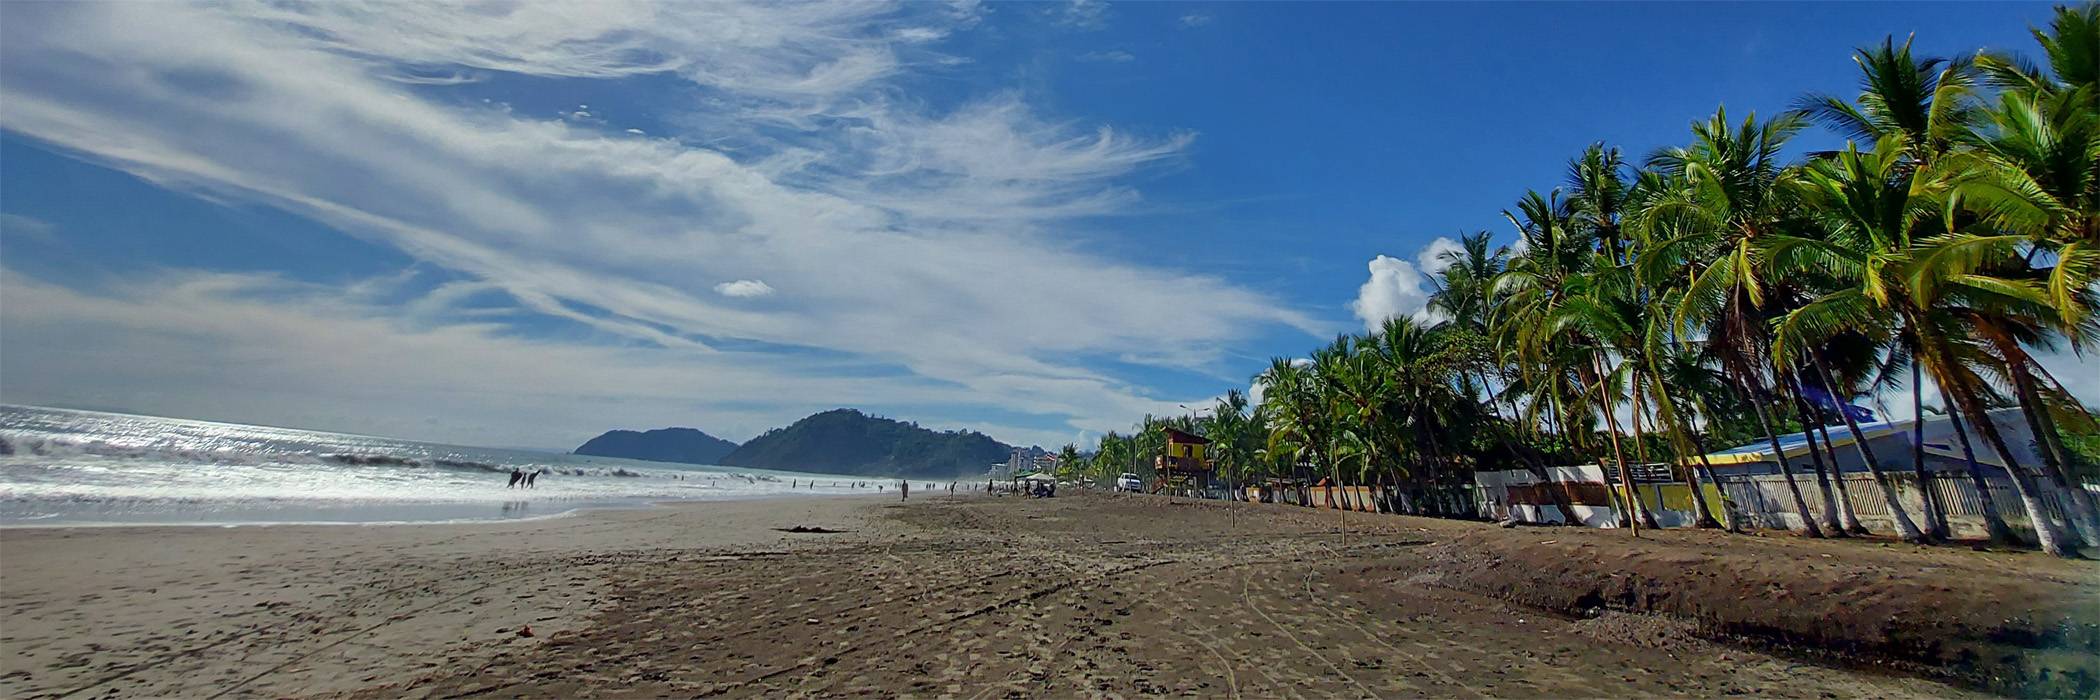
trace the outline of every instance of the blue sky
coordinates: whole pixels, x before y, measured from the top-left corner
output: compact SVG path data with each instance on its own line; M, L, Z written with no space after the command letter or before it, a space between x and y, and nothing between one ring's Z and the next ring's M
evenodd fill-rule
M1271 356L1297 354L1373 314L1412 312L1424 293L1417 263L1445 237L1483 228L1511 237L1498 212L1526 189L1556 186L1569 155L1600 139L1638 155L1677 141L1718 106L1770 115L1807 90L1851 94L1853 47L1914 33L1923 54L2028 48L2048 4L1292 4L1106 3L841 5L592 3L566 7L233 4L0 5L0 399L511 446L569 447L604 429L692 425L738 440L817 410L843 405L1052 447L1239 387ZM1837 142L1812 131L1803 149Z

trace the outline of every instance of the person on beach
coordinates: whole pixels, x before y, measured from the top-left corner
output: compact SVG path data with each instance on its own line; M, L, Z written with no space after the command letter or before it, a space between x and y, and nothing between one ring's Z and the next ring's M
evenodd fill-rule
M900 482L900 501L904 501L908 500L909 490L909 481Z
M529 489L536 488L536 477L544 471L543 469L526 474L524 487Z
M523 472L519 469L515 468L511 471L509 481L505 489L516 488L524 477Z

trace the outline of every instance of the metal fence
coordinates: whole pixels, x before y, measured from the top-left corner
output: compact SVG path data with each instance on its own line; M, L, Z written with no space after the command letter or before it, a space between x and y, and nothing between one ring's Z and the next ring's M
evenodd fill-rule
M2031 534L2032 526L2010 478L2002 474L1984 476L1985 492L1980 492L1968 474L1928 473L1925 485L1956 536L1985 536L1983 498L1987 495L2008 526L2021 534ZM1743 514L1762 527L1803 528L1782 475L1722 476L1721 488ZM1893 519L1886 498L1870 473L1850 473L1842 475L1842 486L1858 518L1871 530L1886 531L1893 529ZM1907 512L1920 527L1924 527L1921 495L1915 473L1885 472ZM1825 490L1814 473L1798 473L1793 477L1813 517L1820 517ZM2038 496L2047 518L2067 524L2069 510L2056 489L2042 489ZM1833 482L1833 499L1838 485Z

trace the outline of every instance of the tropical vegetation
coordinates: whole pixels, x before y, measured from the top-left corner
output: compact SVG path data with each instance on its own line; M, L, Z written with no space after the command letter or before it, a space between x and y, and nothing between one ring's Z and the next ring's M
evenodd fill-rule
M1516 243L1497 247L1488 232L1469 233L1439 260L1434 297L1424 314L1387 320L1370 333L1342 336L1300 358L1277 358L1255 377L1256 398L1232 390L1200 416L1148 417L1128 434L1109 433L1088 451L1067 448L1067 473L1105 479L1130 470L1148 475L1166 426L1209 436L1219 476L1235 485L1276 478L1382 485L1403 512L1471 517L1478 509L1460 495L1474 472L1588 464L1603 467L1617 503L1628 502L1624 475L1641 464L1667 463L1692 485L1701 527L1743 526L1724 508L1707 509L1700 483L1716 480L1704 457L1716 448L1754 442L1770 446L1803 534L1836 537L1865 532L1838 467L1839 443L1867 466L1890 516L1885 535L1922 543L1949 538L1944 505L1895 485L1899 470L1887 469L1845 404L1907 394L1912 413L1943 412L1952 419L1973 481L2007 478L2042 550L2061 555L2100 545L2100 520L2086 484L2096 481L2092 416L2036 358L2038 352L2088 348L2100 326L2094 310L2100 238L2100 4L2058 8L2049 27L2034 30L2041 61L1988 52L1946 58L1915 56L1910 41L1890 38L1856 52L1860 89L1853 95L1804 95L1785 113L1732 115L1724 108L1692 124L1688 140L1639 158L1599 142L1571 158L1564 181L1545 192L1525 192L1504 214ZM1984 415L1993 408L2018 408L2042 463L2019 469L2009 436ZM1795 137L1820 126L1847 139L1837 151L1800 153ZM1800 431L1809 441L1807 464L1780 449L1780 435ZM2010 540L2002 515L1983 498L1992 538ZM2044 498L2068 504L2068 523L2045 516ZM1655 518L1633 499L1635 524L1653 527ZM1808 478L1827 485L1812 502L1799 483ZM1944 398L1944 408L1925 405L1927 382ZM1924 477L1922 451L1910 463Z

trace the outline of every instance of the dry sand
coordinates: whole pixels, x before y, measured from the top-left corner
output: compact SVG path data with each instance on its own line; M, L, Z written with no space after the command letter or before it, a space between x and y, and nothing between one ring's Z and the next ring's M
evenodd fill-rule
M1476 524L1103 494L1052 499L934 498L904 506L877 497L754 501L587 513L552 520L472 525L0 530L0 697L600 697L844 695L951 697L1195 696L1260 697L1712 696L1733 693L1794 696L1952 697L1973 693L1930 680L1823 665L1709 641L1681 621L1618 611L1590 619L1556 615L1441 583L1431 548L1464 536L1540 537ZM828 535L777 532L796 525L846 530ZM1334 529L1344 517L1355 523L1346 537Z

